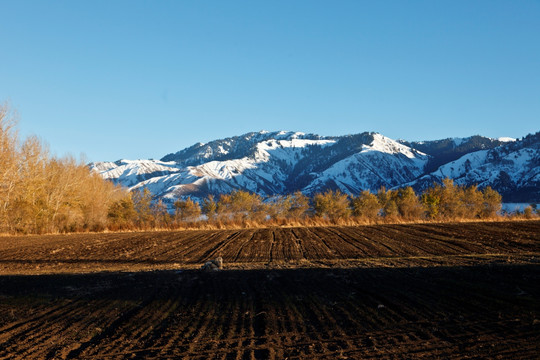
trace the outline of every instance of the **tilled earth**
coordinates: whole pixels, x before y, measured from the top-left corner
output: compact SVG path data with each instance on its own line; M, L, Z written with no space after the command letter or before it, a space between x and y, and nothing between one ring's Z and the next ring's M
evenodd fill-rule
M142 232L9 237L0 237L0 275L23 274L84 273L106 271L131 271L183 269L196 269L207 260L222 256L227 269L254 269L314 267L357 267L459 265L473 265L482 262L520 262L540 255L540 221L506 222L435 224L387 225L347 227L322 227L274 228L234 230Z
M482 358L540 359L540 221L518 222L396 225L244 230L90 234L0 238L0 359L243 359ZM197 270L202 263L217 256L224 257L225 271L207 273Z

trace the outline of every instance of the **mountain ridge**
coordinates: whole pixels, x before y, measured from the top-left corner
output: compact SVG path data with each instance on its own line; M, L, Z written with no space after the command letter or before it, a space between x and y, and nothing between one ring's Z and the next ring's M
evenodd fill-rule
M198 201L209 195L217 195L237 190L246 190L265 196L280 195L300 191L310 195L314 193L332 189L355 195L364 190L375 191L382 186L390 189L410 185L418 191L446 176L455 179L458 184L472 185L475 180L480 187L491 186L502 193L506 200L524 199L529 194L529 201L540 201L540 133L532 134L519 140L509 138L493 139L477 135L465 138L449 138L440 140L411 142L404 140L394 140L375 132L368 132L339 136L325 136L289 131L258 131L203 143L198 143L174 153L167 154L159 160L120 160L113 162L97 162L89 164L91 168L105 178L132 190L146 188L170 206L178 198L192 197Z

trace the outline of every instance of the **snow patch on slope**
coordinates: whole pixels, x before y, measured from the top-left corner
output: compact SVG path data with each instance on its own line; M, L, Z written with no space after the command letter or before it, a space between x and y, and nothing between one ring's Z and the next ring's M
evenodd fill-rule
M428 159L427 155L412 149L380 134L373 134L374 141L367 145L362 145L361 151L337 162L321 173L316 175L314 181L302 190L307 193L314 193L328 185L335 187L345 193L358 193L365 189L374 191L382 186L391 187L413 180L422 174Z
M500 137L495 140L497 140L503 142L515 142L517 139L509 137Z
M127 187L134 185L142 180L147 176L151 176L159 174L177 172L181 170L176 167L176 163L172 162L164 162L157 160L128 160L124 159L114 162L100 162L91 164L91 169L99 173L104 178L121 184Z
M482 188L488 186L498 188L496 186L517 187L540 182L540 168L536 165L540 156L539 149L525 148L507 152L496 148L491 150L482 150L467 154L456 160L448 163L438 168L435 172L426 175L417 180L418 183L430 184L434 180L441 180L448 177L454 179L455 183L460 185L475 184ZM499 184L502 182L506 184Z
M378 133L373 134L374 139L372 143L368 145L364 145L362 152L376 151L389 154L400 154L404 155L410 159L415 159L419 156L423 157L427 156L424 153L414 150L409 147L391 139L384 136Z
M470 137L463 138L459 138L455 137L457 138L452 138L452 140L454 143L455 147L458 147L464 143L465 143L471 139Z

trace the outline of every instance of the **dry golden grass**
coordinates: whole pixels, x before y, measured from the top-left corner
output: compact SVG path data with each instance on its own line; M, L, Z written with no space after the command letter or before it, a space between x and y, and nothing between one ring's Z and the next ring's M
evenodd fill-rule
M396 218L379 218L375 220L360 218L335 219L333 220L322 218L286 219L271 220L260 222L250 220L238 221L205 221L180 223L173 226L165 227L139 228L119 230L112 230L108 229L103 232L129 232L152 231L191 230L227 230L250 229L281 227L308 227L341 226L361 226L385 224L409 224L442 223L472 223L489 222L512 221L535 221L540 219L540 217L527 218L523 216L514 215L512 216L500 216L484 219L476 219L458 218L429 220L425 219L407 220Z
M286 228L295 227L315 227L338 226L361 226L391 224L425 224L448 223L474 223L489 222L512 221L536 221L540 220L540 216L536 213L529 217L522 214L512 214L510 215L498 216L480 219L458 218L438 219L433 220L427 219L419 219L407 220L397 217L390 218L380 217L376 219L370 219L355 217L351 217L343 219L330 219L318 217L308 217L300 219L276 219L263 221L245 220L240 221L204 220L193 222L178 222L164 226L156 226L121 228L106 228L101 231L83 230L78 230L70 232L50 232L43 235L77 233L121 233L154 232L192 230L225 230L258 229L280 227ZM20 234L0 233L0 237L11 236L19 236L36 235L34 234Z

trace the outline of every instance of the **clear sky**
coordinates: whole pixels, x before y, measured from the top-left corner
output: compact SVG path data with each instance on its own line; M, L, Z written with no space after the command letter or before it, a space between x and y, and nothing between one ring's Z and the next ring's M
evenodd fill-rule
M373 130L395 139L422 140L475 135L520 137L540 129L540 1L401 1L326 0L244 1L134 1L56 1L0 0L0 101L8 101L19 113L21 135L38 134L57 155L84 153L90 161L145 158L158 158L193 144L260 130L291 130L324 135L341 135Z

